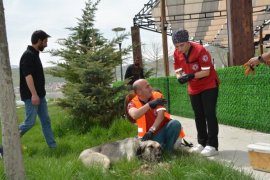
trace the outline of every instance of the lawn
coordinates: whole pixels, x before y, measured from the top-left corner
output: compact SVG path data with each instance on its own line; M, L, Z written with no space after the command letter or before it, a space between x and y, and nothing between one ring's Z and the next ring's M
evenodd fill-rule
M192 154L179 150L172 154L164 153L162 161L157 164L145 164L137 159L135 159L129 162L124 159L116 163L108 170L103 170L99 167L86 168L77 158L82 150L100 144L126 138L131 137L136 135L136 127L124 119L119 119L115 120L111 127L107 129L97 126L91 127L88 133L82 134L68 128L69 118L65 111L55 105L49 105L49 111L52 121L52 125L58 146L56 149L48 149L41 131L40 124L38 120L35 126L21 138L23 152L23 156L26 174L26 179L30 180L35 179L41 180L84 179L118 179L167 179L210 179L231 179L237 180L242 179L253 179L250 175L246 174L242 171L238 171L232 168L232 165L221 164L220 162L212 161L198 155ZM0 159L0 178L5 180L4 173L4 168L3 161ZM19 121L23 121L24 115L24 108L19 108L18 113Z

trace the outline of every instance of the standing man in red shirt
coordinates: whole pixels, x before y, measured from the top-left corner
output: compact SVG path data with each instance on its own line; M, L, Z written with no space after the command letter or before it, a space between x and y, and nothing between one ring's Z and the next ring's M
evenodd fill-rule
M174 67L177 78L180 84L188 83L188 93L190 97L191 103L195 116L195 120L197 131L198 145L192 148L190 152L195 152L200 153L204 156L212 156L218 154L218 123L216 115L216 107L218 95L218 88L219 82L217 74L211 61L211 57L209 53L202 45L193 42L189 42L189 35L187 30L182 29L175 31L172 35L172 39L175 46L174 59Z

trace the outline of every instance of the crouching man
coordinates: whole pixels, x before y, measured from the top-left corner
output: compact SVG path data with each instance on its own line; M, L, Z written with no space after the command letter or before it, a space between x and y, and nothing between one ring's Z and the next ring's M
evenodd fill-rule
M166 101L163 97L163 95L159 92L154 91L146 79L140 79L135 81L133 85L133 89L136 95L129 103L127 108L128 110L128 114L136 121L138 128L138 137L143 139L142 141L150 140L154 140L160 143L164 150L168 151L172 151L174 147L175 142L179 137L181 126L180 122L176 120L172 120L169 113L166 112L164 105Z

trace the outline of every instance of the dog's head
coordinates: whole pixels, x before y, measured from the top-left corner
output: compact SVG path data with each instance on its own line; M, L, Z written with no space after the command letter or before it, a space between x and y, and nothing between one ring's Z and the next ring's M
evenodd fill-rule
M140 158L149 162L159 162L161 159L162 151L161 146L158 142L150 140L146 141L144 141L140 142L140 144L137 150L137 156Z

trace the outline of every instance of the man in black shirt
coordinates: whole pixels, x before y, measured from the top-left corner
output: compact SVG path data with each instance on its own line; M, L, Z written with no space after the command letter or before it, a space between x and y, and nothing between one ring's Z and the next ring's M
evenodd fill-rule
M140 65L139 58L137 58L134 63L134 64L129 65L127 68L125 75L125 80L129 80L128 82L128 86L131 87L132 87L133 83L137 80L140 79L144 79L144 76L143 69Z
M45 80L42 63L39 56L39 52L44 50L47 45L48 39L50 36L42 30L38 30L33 32L31 39L32 45L27 47L27 50L23 54L20 61L20 93L22 101L24 101L25 105L25 116L26 114L25 120L19 127L20 135L23 135L35 125L37 114L41 122L42 130L47 143L50 148L55 148L56 144L51 127L51 122L49 117L48 112L47 102L45 97L46 93L45 88Z

